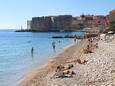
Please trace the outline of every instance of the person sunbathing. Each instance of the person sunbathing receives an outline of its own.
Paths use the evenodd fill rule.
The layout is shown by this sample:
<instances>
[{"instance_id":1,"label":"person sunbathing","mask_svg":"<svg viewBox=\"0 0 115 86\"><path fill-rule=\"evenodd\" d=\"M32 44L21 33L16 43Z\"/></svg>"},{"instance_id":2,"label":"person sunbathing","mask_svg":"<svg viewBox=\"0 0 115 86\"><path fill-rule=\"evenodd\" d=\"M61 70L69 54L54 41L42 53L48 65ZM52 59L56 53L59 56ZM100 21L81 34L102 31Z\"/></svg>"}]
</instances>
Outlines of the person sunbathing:
<instances>
[{"instance_id":1,"label":"person sunbathing","mask_svg":"<svg viewBox=\"0 0 115 86\"><path fill-rule=\"evenodd\" d=\"M69 64L68 67L65 67L61 65L59 66L57 66L56 71L57 72L63 71L67 71L71 69L73 66L72 64Z\"/></svg>"},{"instance_id":2,"label":"person sunbathing","mask_svg":"<svg viewBox=\"0 0 115 86\"><path fill-rule=\"evenodd\" d=\"M82 61L79 59L76 60L75 60L68 62L65 63L73 63L78 64L76 63L80 64L84 64L88 62L86 60Z\"/></svg>"},{"instance_id":3,"label":"person sunbathing","mask_svg":"<svg viewBox=\"0 0 115 86\"><path fill-rule=\"evenodd\" d=\"M73 75L77 74L73 71L59 71L61 72L57 72L50 78L69 78L73 77Z\"/></svg>"},{"instance_id":4,"label":"person sunbathing","mask_svg":"<svg viewBox=\"0 0 115 86\"><path fill-rule=\"evenodd\" d=\"M87 45L87 48L85 49L83 49L83 51L85 54L92 53L91 46Z\"/></svg>"},{"instance_id":5,"label":"person sunbathing","mask_svg":"<svg viewBox=\"0 0 115 86\"><path fill-rule=\"evenodd\" d=\"M97 48L99 48L98 43L96 43L95 46Z\"/></svg>"},{"instance_id":6,"label":"person sunbathing","mask_svg":"<svg viewBox=\"0 0 115 86\"><path fill-rule=\"evenodd\" d=\"M53 77L50 78L67 78L74 77L72 76L76 74L74 71L70 70L73 66L74 68L73 64L69 64L68 67L64 67L63 65L57 66L55 73L53 76Z\"/></svg>"},{"instance_id":7,"label":"person sunbathing","mask_svg":"<svg viewBox=\"0 0 115 86\"><path fill-rule=\"evenodd\" d=\"M57 72L64 71L64 66L60 65L59 67L58 65L55 71Z\"/></svg>"}]
</instances>

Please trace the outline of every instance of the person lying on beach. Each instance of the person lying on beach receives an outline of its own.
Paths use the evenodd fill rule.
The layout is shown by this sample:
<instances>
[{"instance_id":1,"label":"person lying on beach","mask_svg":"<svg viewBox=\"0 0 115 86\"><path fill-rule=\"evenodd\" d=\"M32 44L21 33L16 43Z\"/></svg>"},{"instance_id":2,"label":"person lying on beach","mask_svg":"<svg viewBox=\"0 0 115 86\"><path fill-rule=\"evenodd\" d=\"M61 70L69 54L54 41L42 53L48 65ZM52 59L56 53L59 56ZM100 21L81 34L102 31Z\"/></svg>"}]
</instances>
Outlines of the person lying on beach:
<instances>
[{"instance_id":1,"label":"person lying on beach","mask_svg":"<svg viewBox=\"0 0 115 86\"><path fill-rule=\"evenodd\" d=\"M88 38L88 41L91 43L94 41L90 38Z\"/></svg>"},{"instance_id":2,"label":"person lying on beach","mask_svg":"<svg viewBox=\"0 0 115 86\"><path fill-rule=\"evenodd\" d=\"M59 71L61 72L57 72L50 78L69 78L73 77L73 75L77 74L73 71L65 71L67 72L63 71Z\"/></svg>"},{"instance_id":3,"label":"person lying on beach","mask_svg":"<svg viewBox=\"0 0 115 86\"><path fill-rule=\"evenodd\" d=\"M80 59L76 59L78 60L75 60L67 62L65 63L73 63L78 64L76 63L81 64L86 64L88 62L86 60L82 61Z\"/></svg>"},{"instance_id":4,"label":"person lying on beach","mask_svg":"<svg viewBox=\"0 0 115 86\"><path fill-rule=\"evenodd\" d=\"M75 67L71 64L69 64L68 67L64 67L63 65L57 66L56 70L54 71L58 72L63 71L67 71L71 69L73 67Z\"/></svg>"},{"instance_id":5,"label":"person lying on beach","mask_svg":"<svg viewBox=\"0 0 115 86\"><path fill-rule=\"evenodd\" d=\"M76 73L74 71L70 70L73 66L72 64L69 64L68 67L64 67L63 65L57 66L55 73L52 78L67 78L71 77Z\"/></svg>"},{"instance_id":6,"label":"person lying on beach","mask_svg":"<svg viewBox=\"0 0 115 86\"><path fill-rule=\"evenodd\" d=\"M99 48L98 43L97 43L93 46L95 46L95 48Z\"/></svg>"},{"instance_id":7,"label":"person lying on beach","mask_svg":"<svg viewBox=\"0 0 115 86\"><path fill-rule=\"evenodd\" d=\"M100 48L98 47L98 43L94 43L90 44L90 49L93 50L96 48Z\"/></svg>"},{"instance_id":8,"label":"person lying on beach","mask_svg":"<svg viewBox=\"0 0 115 86\"><path fill-rule=\"evenodd\" d=\"M86 45L88 46L84 49L83 50L84 54L92 53L92 52L95 48L99 48L98 45L98 43L92 42L91 41L89 45Z\"/></svg>"},{"instance_id":9,"label":"person lying on beach","mask_svg":"<svg viewBox=\"0 0 115 86\"><path fill-rule=\"evenodd\" d=\"M87 45L87 48L85 49L83 49L84 54L92 53L92 49L91 46Z\"/></svg>"}]
</instances>

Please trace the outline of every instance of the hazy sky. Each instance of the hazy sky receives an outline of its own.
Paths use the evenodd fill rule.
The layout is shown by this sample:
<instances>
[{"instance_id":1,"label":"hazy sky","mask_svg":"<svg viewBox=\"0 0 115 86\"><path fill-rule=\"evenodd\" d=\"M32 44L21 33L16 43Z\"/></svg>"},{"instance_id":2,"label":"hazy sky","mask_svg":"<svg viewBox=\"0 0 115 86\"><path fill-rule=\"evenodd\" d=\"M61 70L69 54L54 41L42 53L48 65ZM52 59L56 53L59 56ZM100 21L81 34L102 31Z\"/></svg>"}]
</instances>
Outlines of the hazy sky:
<instances>
[{"instance_id":1,"label":"hazy sky","mask_svg":"<svg viewBox=\"0 0 115 86\"><path fill-rule=\"evenodd\" d=\"M112 9L115 9L115 0L0 0L0 29L18 29L22 26L21 25L25 28L26 28L26 22L27 20L31 20L32 17L36 16L40 16L57 15L61 15L70 14L74 16L78 16L82 14L82 13L86 14L90 14L105 15L109 13Z\"/></svg>"}]
</instances>

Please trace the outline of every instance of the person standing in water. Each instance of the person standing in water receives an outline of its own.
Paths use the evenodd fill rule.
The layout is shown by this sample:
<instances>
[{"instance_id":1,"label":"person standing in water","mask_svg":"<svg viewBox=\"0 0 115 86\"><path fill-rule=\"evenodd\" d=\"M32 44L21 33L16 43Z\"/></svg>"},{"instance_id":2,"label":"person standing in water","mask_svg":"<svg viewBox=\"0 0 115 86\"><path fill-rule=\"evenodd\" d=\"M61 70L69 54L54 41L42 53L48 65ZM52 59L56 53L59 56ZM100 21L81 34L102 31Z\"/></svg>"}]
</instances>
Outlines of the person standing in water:
<instances>
[{"instance_id":1,"label":"person standing in water","mask_svg":"<svg viewBox=\"0 0 115 86\"><path fill-rule=\"evenodd\" d=\"M75 38L74 38L74 42L75 44L77 39Z\"/></svg>"},{"instance_id":2,"label":"person standing in water","mask_svg":"<svg viewBox=\"0 0 115 86\"><path fill-rule=\"evenodd\" d=\"M55 52L55 46L56 48L55 44L55 41L53 41L52 44L53 49Z\"/></svg>"},{"instance_id":3,"label":"person standing in water","mask_svg":"<svg viewBox=\"0 0 115 86\"><path fill-rule=\"evenodd\" d=\"M31 54L33 58L34 51L34 47L31 48Z\"/></svg>"}]
</instances>

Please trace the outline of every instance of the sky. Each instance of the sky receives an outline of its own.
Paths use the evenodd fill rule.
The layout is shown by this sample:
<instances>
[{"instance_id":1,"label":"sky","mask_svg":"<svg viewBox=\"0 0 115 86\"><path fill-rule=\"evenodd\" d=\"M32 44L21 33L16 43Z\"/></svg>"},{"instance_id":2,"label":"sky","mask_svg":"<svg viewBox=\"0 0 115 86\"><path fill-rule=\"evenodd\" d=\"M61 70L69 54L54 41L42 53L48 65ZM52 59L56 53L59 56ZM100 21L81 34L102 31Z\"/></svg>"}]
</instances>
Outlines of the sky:
<instances>
[{"instance_id":1,"label":"sky","mask_svg":"<svg viewBox=\"0 0 115 86\"><path fill-rule=\"evenodd\" d=\"M31 20L33 16L34 17L42 16L59 15L69 15L78 16L82 14L86 14L103 15L108 15L111 10L115 9L115 0L0 0L0 29L20 29L22 25L25 29L27 25L27 20Z\"/></svg>"}]
</instances>

